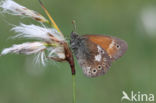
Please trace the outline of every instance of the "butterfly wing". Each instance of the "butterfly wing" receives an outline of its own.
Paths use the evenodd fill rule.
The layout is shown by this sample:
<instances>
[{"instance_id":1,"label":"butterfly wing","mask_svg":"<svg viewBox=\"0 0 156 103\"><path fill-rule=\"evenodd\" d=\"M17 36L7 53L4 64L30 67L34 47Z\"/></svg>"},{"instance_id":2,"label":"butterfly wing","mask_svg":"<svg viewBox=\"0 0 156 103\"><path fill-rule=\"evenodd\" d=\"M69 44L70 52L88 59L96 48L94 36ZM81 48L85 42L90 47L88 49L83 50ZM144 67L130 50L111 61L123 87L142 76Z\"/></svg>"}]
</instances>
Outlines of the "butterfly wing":
<instances>
[{"instance_id":1,"label":"butterfly wing","mask_svg":"<svg viewBox=\"0 0 156 103\"><path fill-rule=\"evenodd\" d=\"M96 77L102 75L107 72L108 68L109 69L111 65L111 60L109 56L105 50L99 45L98 45L91 41L86 37L82 37L78 36L75 35L75 37L71 39L71 47L74 52L74 54L75 54L79 64L80 64L80 65L82 69L84 74L88 77Z\"/></svg>"},{"instance_id":2,"label":"butterfly wing","mask_svg":"<svg viewBox=\"0 0 156 103\"><path fill-rule=\"evenodd\" d=\"M116 37L101 35L85 35L83 36L88 38L88 39L96 44L101 46L104 50L106 50L112 61L116 60L122 56L126 51L128 47L127 43L123 40L120 39Z\"/></svg>"}]
</instances>

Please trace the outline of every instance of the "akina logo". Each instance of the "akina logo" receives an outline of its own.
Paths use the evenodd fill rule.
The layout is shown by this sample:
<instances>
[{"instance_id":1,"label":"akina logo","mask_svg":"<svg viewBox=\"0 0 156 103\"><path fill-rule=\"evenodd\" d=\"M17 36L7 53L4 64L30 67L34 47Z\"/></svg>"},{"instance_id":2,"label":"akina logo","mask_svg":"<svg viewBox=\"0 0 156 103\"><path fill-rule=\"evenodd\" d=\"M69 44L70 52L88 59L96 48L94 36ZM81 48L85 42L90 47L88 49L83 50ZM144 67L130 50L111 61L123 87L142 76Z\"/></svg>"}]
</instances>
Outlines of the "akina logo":
<instances>
[{"instance_id":1,"label":"akina logo","mask_svg":"<svg viewBox=\"0 0 156 103\"><path fill-rule=\"evenodd\" d=\"M121 101L126 101L126 100L134 102L145 102L150 103L148 102L153 102L155 98L154 99L154 94L148 93L150 94L142 93L139 91L137 92L131 91L129 95L124 91L122 91L123 97L122 95Z\"/></svg>"}]
</instances>

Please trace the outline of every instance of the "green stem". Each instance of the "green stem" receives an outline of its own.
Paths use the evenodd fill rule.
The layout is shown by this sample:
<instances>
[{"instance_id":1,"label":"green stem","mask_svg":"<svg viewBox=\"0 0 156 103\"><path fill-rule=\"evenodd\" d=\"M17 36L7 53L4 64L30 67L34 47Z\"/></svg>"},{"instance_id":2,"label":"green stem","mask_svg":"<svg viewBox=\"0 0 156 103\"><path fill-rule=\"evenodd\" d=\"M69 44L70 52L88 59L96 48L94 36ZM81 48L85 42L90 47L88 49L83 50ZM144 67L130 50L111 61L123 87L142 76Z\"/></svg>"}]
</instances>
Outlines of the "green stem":
<instances>
[{"instance_id":1,"label":"green stem","mask_svg":"<svg viewBox=\"0 0 156 103\"><path fill-rule=\"evenodd\" d=\"M72 79L73 85L72 84L73 88L72 86L73 90L73 103L76 103L76 82L75 75L72 75Z\"/></svg>"}]
</instances>

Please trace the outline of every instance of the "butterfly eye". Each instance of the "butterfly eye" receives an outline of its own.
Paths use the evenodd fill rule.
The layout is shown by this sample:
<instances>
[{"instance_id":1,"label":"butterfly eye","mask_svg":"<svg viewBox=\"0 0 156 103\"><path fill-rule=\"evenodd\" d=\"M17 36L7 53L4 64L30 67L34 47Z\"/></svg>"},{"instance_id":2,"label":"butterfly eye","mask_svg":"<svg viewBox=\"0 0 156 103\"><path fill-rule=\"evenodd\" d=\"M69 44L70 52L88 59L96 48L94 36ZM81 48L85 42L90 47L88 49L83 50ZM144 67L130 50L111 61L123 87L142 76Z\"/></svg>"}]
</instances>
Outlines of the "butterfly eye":
<instances>
[{"instance_id":1,"label":"butterfly eye","mask_svg":"<svg viewBox=\"0 0 156 103\"><path fill-rule=\"evenodd\" d=\"M116 48L118 48L119 50L120 46L119 44L118 44L116 44Z\"/></svg>"},{"instance_id":2,"label":"butterfly eye","mask_svg":"<svg viewBox=\"0 0 156 103\"><path fill-rule=\"evenodd\" d=\"M98 70L101 70L102 68L102 66L100 65L98 65Z\"/></svg>"}]
</instances>

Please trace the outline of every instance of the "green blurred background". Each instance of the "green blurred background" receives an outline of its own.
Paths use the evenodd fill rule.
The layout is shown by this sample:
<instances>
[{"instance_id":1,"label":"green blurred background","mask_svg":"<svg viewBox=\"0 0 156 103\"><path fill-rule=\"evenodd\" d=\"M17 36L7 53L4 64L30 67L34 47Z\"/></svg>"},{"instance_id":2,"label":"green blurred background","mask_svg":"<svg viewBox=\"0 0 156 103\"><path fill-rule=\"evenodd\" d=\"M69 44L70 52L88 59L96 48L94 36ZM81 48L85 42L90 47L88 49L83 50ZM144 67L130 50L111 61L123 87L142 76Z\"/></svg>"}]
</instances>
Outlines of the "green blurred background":
<instances>
[{"instance_id":1,"label":"green blurred background","mask_svg":"<svg viewBox=\"0 0 156 103\"><path fill-rule=\"evenodd\" d=\"M80 34L106 34L118 37L123 39L128 42L129 47L128 50L124 56L115 62L113 64L108 73L103 76L96 78L88 78L84 76L80 67L76 62L76 69L77 73L76 77L77 89L77 103L121 103L121 99L123 90L130 94L131 91L144 93L151 94L149 93L156 94L156 0L42 0L60 28L65 35L69 37L73 27L71 21L74 19L77 23L77 27ZM44 67L40 65L35 65L33 62L33 56L15 55L8 55L0 57L0 103L72 103L72 79L71 72L67 63L57 63L53 62ZM28 18L23 19L19 17L13 16L6 14L0 14L0 51L4 48L8 47L16 43L21 43L29 40L20 40L22 39L12 40L10 37L16 34L9 30L12 28L12 25L9 24L15 24L17 25L21 22L28 24L35 24L40 25L40 24ZM31 9L38 11L46 17L37 0L14 0L17 2ZM122 103L132 103L125 100Z\"/></svg>"}]
</instances>

